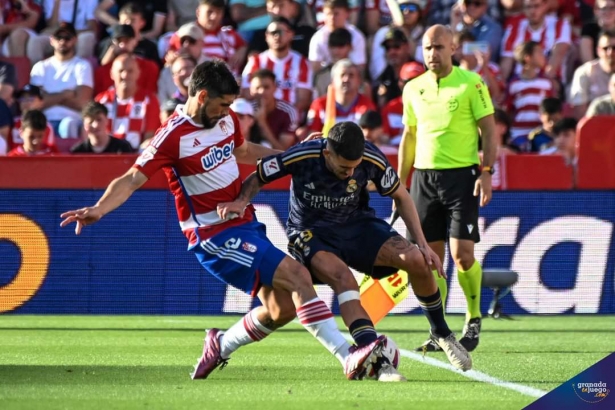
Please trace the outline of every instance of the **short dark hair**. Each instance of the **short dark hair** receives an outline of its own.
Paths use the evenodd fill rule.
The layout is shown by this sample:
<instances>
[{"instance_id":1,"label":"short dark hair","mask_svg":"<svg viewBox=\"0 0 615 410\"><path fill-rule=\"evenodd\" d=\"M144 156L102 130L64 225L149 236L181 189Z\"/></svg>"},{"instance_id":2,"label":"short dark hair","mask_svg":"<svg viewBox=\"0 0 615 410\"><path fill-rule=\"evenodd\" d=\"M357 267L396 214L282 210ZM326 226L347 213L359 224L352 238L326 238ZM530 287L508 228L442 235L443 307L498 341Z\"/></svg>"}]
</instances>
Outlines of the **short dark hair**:
<instances>
[{"instance_id":1,"label":"short dark hair","mask_svg":"<svg viewBox=\"0 0 615 410\"><path fill-rule=\"evenodd\" d=\"M382 118L381 114L377 111L373 110L368 110L361 116L359 122L359 126L366 129L371 130L378 128L382 126Z\"/></svg>"},{"instance_id":2,"label":"short dark hair","mask_svg":"<svg viewBox=\"0 0 615 410\"><path fill-rule=\"evenodd\" d=\"M29 128L38 131L42 131L46 130L47 126L47 119L45 115L42 111L38 110L28 110L22 115L21 120L21 129L25 129Z\"/></svg>"},{"instance_id":3,"label":"short dark hair","mask_svg":"<svg viewBox=\"0 0 615 410\"><path fill-rule=\"evenodd\" d=\"M195 66L198 65L198 61L192 56L189 54L185 52L181 52L175 59L174 62L180 59L188 60L192 62Z\"/></svg>"},{"instance_id":4,"label":"short dark hair","mask_svg":"<svg viewBox=\"0 0 615 410\"><path fill-rule=\"evenodd\" d=\"M225 9L225 0L200 0L199 3L200 7L202 5L207 5L221 9Z\"/></svg>"},{"instance_id":5,"label":"short dark hair","mask_svg":"<svg viewBox=\"0 0 615 410\"><path fill-rule=\"evenodd\" d=\"M189 87L189 96L194 97L199 91L206 90L210 98L217 98L226 95L238 95L240 90L235 78L225 62L219 59L206 61L196 66L191 76Z\"/></svg>"},{"instance_id":6,"label":"short dark hair","mask_svg":"<svg viewBox=\"0 0 615 410\"><path fill-rule=\"evenodd\" d=\"M514 53L515 60L522 65L524 63L525 57L531 56L536 48L537 47L541 46L541 44L535 41L527 41L521 44L520 44L515 48Z\"/></svg>"},{"instance_id":7,"label":"short dark hair","mask_svg":"<svg viewBox=\"0 0 615 410\"><path fill-rule=\"evenodd\" d=\"M255 78L261 79L271 79L275 85L276 81L276 76L274 72L268 69L260 69L251 74L250 79L251 80Z\"/></svg>"},{"instance_id":8,"label":"short dark hair","mask_svg":"<svg viewBox=\"0 0 615 410\"><path fill-rule=\"evenodd\" d=\"M337 28L331 32L328 41L328 47L340 47L352 45L352 36L350 32L345 28Z\"/></svg>"},{"instance_id":9,"label":"short dark hair","mask_svg":"<svg viewBox=\"0 0 615 410\"><path fill-rule=\"evenodd\" d=\"M295 31L295 28L291 21L286 18L282 16L272 16L270 23L266 26L268 27L273 23L282 24L286 25L291 31Z\"/></svg>"},{"instance_id":10,"label":"short dark hair","mask_svg":"<svg viewBox=\"0 0 615 410\"><path fill-rule=\"evenodd\" d=\"M569 117L565 117L555 123L553 127L553 131L554 135L558 135L564 132L569 131L576 131L577 126L578 122L575 118Z\"/></svg>"},{"instance_id":11,"label":"short dark hair","mask_svg":"<svg viewBox=\"0 0 615 410\"><path fill-rule=\"evenodd\" d=\"M327 137L327 147L338 155L347 160L355 160L359 159L363 156L365 145L365 141L362 129L356 123L348 121L335 124L330 130Z\"/></svg>"},{"instance_id":12,"label":"short dark hair","mask_svg":"<svg viewBox=\"0 0 615 410\"><path fill-rule=\"evenodd\" d=\"M323 5L323 9L328 8L332 9L335 8L343 8L347 10L351 9L350 8L348 0L325 0L324 4Z\"/></svg>"},{"instance_id":13,"label":"short dark hair","mask_svg":"<svg viewBox=\"0 0 615 410\"><path fill-rule=\"evenodd\" d=\"M467 30L462 31L455 34L455 39L458 44L460 44L464 42L465 41L472 42L476 41L476 36L471 32Z\"/></svg>"},{"instance_id":14,"label":"short dark hair","mask_svg":"<svg viewBox=\"0 0 615 410\"><path fill-rule=\"evenodd\" d=\"M603 37L605 37L609 39L614 39L615 37L615 31L613 30L602 30L597 37L597 41L598 41Z\"/></svg>"},{"instance_id":15,"label":"short dark hair","mask_svg":"<svg viewBox=\"0 0 615 410\"><path fill-rule=\"evenodd\" d=\"M134 2L130 2L128 3L127 3L119 10L118 15L139 15L143 18L145 19L145 12L143 8L140 4Z\"/></svg>"},{"instance_id":16,"label":"short dark hair","mask_svg":"<svg viewBox=\"0 0 615 410\"><path fill-rule=\"evenodd\" d=\"M103 114L104 116L108 116L108 110L105 105L95 101L91 101L85 105L82 111L82 118L93 118L99 114Z\"/></svg>"},{"instance_id":17,"label":"short dark hair","mask_svg":"<svg viewBox=\"0 0 615 410\"><path fill-rule=\"evenodd\" d=\"M553 97L549 97L542 100L539 107L539 112L542 114L546 114L551 115L563 112L563 106L562 101L558 98Z\"/></svg>"}]
</instances>

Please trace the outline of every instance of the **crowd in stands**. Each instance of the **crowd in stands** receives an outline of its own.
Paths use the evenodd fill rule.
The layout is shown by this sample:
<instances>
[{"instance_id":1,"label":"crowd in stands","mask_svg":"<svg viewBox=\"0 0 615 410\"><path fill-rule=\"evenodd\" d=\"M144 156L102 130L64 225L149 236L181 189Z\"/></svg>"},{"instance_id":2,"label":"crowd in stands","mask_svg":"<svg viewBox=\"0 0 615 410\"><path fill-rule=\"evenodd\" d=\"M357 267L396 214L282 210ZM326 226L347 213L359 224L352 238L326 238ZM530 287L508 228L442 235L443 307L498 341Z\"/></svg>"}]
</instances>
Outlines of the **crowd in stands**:
<instances>
[{"instance_id":1,"label":"crowd in stands","mask_svg":"<svg viewBox=\"0 0 615 410\"><path fill-rule=\"evenodd\" d=\"M398 8L392 13L386 0L127 0L0 0L0 155L21 156L63 152L119 153L140 151L172 112L187 99L189 78L196 65L211 58L225 59L241 86L241 96L233 105L245 136L252 141L283 150L323 127L328 92L336 101L336 121L354 121L362 127L367 138L387 153L396 153L403 127L401 94L404 84L424 72L421 38L427 26L445 23L454 31L455 64L480 74L491 94L496 111L500 155L531 153L564 155L569 162L574 163L574 137L577 121L586 116L615 115L615 0L395 0Z\"/></svg>"}]
</instances>

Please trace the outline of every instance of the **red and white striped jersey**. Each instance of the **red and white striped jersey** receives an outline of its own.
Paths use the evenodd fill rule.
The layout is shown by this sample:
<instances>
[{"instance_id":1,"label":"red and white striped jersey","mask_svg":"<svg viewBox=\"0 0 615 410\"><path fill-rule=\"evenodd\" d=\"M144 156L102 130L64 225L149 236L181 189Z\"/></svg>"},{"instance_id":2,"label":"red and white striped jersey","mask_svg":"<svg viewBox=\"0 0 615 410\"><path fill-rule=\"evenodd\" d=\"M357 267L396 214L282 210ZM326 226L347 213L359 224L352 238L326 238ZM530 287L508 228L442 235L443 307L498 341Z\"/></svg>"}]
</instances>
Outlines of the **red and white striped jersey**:
<instances>
[{"instance_id":1,"label":"red and white striped jersey","mask_svg":"<svg viewBox=\"0 0 615 410\"><path fill-rule=\"evenodd\" d=\"M8 149L11 150L16 147L23 145L23 140L20 135L21 122L21 118L17 117L19 118L14 119L14 123L11 134L9 136L7 143ZM55 147L55 134L51 125L48 123L45 131L44 140L43 144L48 147Z\"/></svg>"},{"instance_id":2,"label":"red and white striped jersey","mask_svg":"<svg viewBox=\"0 0 615 410\"><path fill-rule=\"evenodd\" d=\"M533 79L529 79L515 78L510 82L508 90L508 108L513 114L513 124L511 128L511 136L514 138L526 136L535 128L541 125L539 110L540 103L545 98L553 96L554 91L551 80L540 76Z\"/></svg>"},{"instance_id":3,"label":"red and white striped jersey","mask_svg":"<svg viewBox=\"0 0 615 410\"><path fill-rule=\"evenodd\" d=\"M530 40L540 43L544 50L545 55L549 54L555 45L559 43L571 44L572 40L571 35L571 28L569 22L563 19L559 19L553 16L546 16L543 25L540 29L535 31L530 28L527 18L515 20L511 24L507 26L503 37L501 57L514 57L514 50L516 46Z\"/></svg>"},{"instance_id":4,"label":"red and white striped jersey","mask_svg":"<svg viewBox=\"0 0 615 410\"><path fill-rule=\"evenodd\" d=\"M323 9L325 0L306 0L309 9L313 10L314 15L316 20L317 25L316 29L322 27L324 23L324 14ZM349 0L350 12L354 12L358 10L358 0Z\"/></svg>"},{"instance_id":5,"label":"red and white striped jersey","mask_svg":"<svg viewBox=\"0 0 615 410\"><path fill-rule=\"evenodd\" d=\"M365 0L365 6L366 10L378 10L380 13L380 26L384 26L392 23L392 18L390 10L386 1L384 0Z\"/></svg>"},{"instance_id":6,"label":"red and white striped jersey","mask_svg":"<svg viewBox=\"0 0 615 410\"><path fill-rule=\"evenodd\" d=\"M242 37L230 26L226 26L214 31L210 31L202 30L205 32L203 50L203 54L207 57L214 58L218 58L228 62L231 57L235 54L238 49L246 45L246 44Z\"/></svg>"},{"instance_id":7,"label":"red and white striped jersey","mask_svg":"<svg viewBox=\"0 0 615 410\"><path fill-rule=\"evenodd\" d=\"M403 104L402 97L400 96L388 102L382 109L381 113L383 130L386 135L393 139L401 135L404 127L402 119L403 115Z\"/></svg>"},{"instance_id":8,"label":"red and white striped jersey","mask_svg":"<svg viewBox=\"0 0 615 410\"><path fill-rule=\"evenodd\" d=\"M275 98L292 104L296 104L296 90L299 88L310 90L312 89L312 71L308 60L296 51L290 50L288 55L282 59L277 59L269 49L261 53L250 56L242 75L242 88L249 88L252 74L260 69L268 69L275 73L277 89L275 94Z\"/></svg>"},{"instance_id":9,"label":"red and white striped jersey","mask_svg":"<svg viewBox=\"0 0 615 410\"><path fill-rule=\"evenodd\" d=\"M160 105L157 98L153 93L143 90L138 90L133 98L125 100L120 100L116 98L115 87L97 95L95 100L106 106L109 112L108 130L114 137L128 141L134 149L138 149L146 132L155 132L160 125Z\"/></svg>"},{"instance_id":10,"label":"red and white striped jersey","mask_svg":"<svg viewBox=\"0 0 615 410\"><path fill-rule=\"evenodd\" d=\"M362 94L359 93L355 101L351 106L346 108L342 107L338 104L336 104L336 114L335 123L346 121L354 122L358 124L361 117L364 113L370 110L376 110L375 106L369 98ZM307 119L307 125L310 131L321 132L325 122L326 104L326 96L322 96L313 101L308 112Z\"/></svg>"},{"instance_id":11,"label":"red and white striped jersey","mask_svg":"<svg viewBox=\"0 0 615 410\"><path fill-rule=\"evenodd\" d=\"M200 242L232 226L236 226L253 220L253 207L248 207L243 217L227 220L220 219L217 212L217 204L224 202L233 202L239 194L242 186L239 170L233 151L245 142L240 130L239 122L234 112L223 118L211 129L206 129L196 123L183 112L184 106L180 105L164 125L159 129L149 145L137 159L134 166L149 178L160 169L164 170L171 191L175 198L176 208L181 229L188 239L191 249Z\"/></svg>"}]
</instances>

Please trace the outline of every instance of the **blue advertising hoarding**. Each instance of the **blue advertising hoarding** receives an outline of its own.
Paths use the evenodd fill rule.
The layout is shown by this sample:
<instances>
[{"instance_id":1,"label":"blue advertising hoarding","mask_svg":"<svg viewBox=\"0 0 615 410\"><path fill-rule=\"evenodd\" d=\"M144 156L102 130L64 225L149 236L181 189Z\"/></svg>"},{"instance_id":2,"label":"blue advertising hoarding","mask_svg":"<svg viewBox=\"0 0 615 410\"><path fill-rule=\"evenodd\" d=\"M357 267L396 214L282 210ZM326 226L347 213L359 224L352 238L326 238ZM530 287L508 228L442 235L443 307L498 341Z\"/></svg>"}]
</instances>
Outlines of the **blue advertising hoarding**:
<instances>
[{"instance_id":1,"label":"blue advertising hoarding","mask_svg":"<svg viewBox=\"0 0 615 410\"><path fill-rule=\"evenodd\" d=\"M2 190L0 194L0 312L66 314L209 314L244 313L256 303L238 291L221 283L202 270L179 229L172 196L166 191L138 191L128 202L95 225L84 229L80 236L75 236L72 228L59 228L60 213L95 203L103 192L80 190ZM491 204L481 210L480 224L482 240L476 247L476 256L485 268L504 268L519 272L519 282L503 300L503 309L510 314L615 313L615 246L613 242L613 225L615 221L615 192L497 192ZM283 225L288 214L288 192L264 191L255 200L258 218L267 225L269 238L281 249L287 248ZM465 300L458 284L454 265L447 261L445 265L450 284L447 308L448 313L465 312ZM392 200L374 194L371 202L379 217L388 218ZM420 313L416 299L412 295L394 309L393 313ZM338 312L333 293L327 287L318 287L319 295ZM486 312L491 292L484 288L482 308ZM399 220L395 226L401 233L404 225Z\"/></svg>"}]
</instances>

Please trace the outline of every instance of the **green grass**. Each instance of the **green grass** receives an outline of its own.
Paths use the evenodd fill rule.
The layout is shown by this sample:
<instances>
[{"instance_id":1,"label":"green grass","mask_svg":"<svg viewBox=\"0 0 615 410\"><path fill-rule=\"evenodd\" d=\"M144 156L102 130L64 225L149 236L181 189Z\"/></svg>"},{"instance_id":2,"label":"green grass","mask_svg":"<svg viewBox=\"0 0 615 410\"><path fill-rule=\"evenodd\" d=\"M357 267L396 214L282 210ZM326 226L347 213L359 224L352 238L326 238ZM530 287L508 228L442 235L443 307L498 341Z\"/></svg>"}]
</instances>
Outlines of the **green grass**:
<instances>
[{"instance_id":1,"label":"green grass","mask_svg":"<svg viewBox=\"0 0 615 410\"><path fill-rule=\"evenodd\" d=\"M402 359L400 369L410 380L406 384L386 384L373 381L351 382L345 380L339 364L299 325L293 323L260 343L248 346L234 354L228 366L204 381L192 381L188 375L202 348L203 327L228 328L238 317L185 317L97 316L27 316L11 315L0 317L0 409L271 409L275 410L382 409L521 409L536 399L508 389L473 380L450 371L406 358ZM499 379L549 391L615 350L615 321L613 317L562 316L558 317L521 317L513 321L484 320L480 346L473 355L475 369ZM390 335L402 349L411 349L426 339L425 319L419 316L406 317L388 317L379 324L378 329ZM462 317L450 316L449 321L458 331L462 325ZM445 360L444 354L431 354L434 359Z\"/></svg>"}]
</instances>

